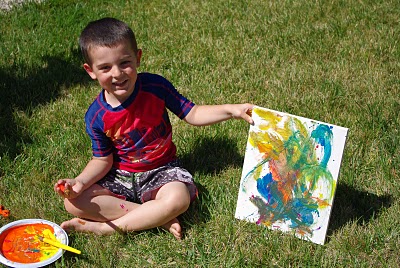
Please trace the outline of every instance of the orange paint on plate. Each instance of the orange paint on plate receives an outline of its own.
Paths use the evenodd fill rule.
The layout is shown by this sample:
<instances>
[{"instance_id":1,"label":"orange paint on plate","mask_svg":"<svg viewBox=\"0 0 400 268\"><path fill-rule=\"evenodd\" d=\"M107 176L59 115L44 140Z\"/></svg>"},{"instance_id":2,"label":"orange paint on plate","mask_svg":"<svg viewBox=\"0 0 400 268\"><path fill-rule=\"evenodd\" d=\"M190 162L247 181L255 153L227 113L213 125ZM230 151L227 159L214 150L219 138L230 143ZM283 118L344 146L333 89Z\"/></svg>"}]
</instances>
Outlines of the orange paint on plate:
<instances>
[{"instance_id":1,"label":"orange paint on plate","mask_svg":"<svg viewBox=\"0 0 400 268\"><path fill-rule=\"evenodd\" d=\"M54 255L59 249L55 247L47 244L39 240L37 236L45 236L43 231L48 230L53 234L54 230L52 226L45 224L25 224L8 229L0 236L1 252L8 260L20 263L33 263L42 261L47 259Z\"/></svg>"}]
</instances>

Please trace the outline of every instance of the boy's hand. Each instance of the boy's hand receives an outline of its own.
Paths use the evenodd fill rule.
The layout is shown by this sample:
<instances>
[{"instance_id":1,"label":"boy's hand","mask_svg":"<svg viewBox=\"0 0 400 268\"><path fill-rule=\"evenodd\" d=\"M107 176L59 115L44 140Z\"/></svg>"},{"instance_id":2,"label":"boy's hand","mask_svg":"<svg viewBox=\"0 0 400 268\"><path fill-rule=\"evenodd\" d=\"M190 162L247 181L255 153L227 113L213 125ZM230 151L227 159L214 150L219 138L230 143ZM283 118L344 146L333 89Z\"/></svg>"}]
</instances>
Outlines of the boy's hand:
<instances>
[{"instance_id":1,"label":"boy's hand","mask_svg":"<svg viewBox=\"0 0 400 268\"><path fill-rule=\"evenodd\" d=\"M233 118L238 119L242 119L246 121L253 126L254 122L251 116L252 110L254 106L254 105L247 103L244 104L235 104L234 103L233 108L231 113Z\"/></svg>"},{"instance_id":2,"label":"boy's hand","mask_svg":"<svg viewBox=\"0 0 400 268\"><path fill-rule=\"evenodd\" d=\"M59 181L54 185L54 189L56 193L60 195L61 197L71 199L76 198L81 192L83 188L83 187L82 183L74 179L63 179Z\"/></svg>"}]
</instances>

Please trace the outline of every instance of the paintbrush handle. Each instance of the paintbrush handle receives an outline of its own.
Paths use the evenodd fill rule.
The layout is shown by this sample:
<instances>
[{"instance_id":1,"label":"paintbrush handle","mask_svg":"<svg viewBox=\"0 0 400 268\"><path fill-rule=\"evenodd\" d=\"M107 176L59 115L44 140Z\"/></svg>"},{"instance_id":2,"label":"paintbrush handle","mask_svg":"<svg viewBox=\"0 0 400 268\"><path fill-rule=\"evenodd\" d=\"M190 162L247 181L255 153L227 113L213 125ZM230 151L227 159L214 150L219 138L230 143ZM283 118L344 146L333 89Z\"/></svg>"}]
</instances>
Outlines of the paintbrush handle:
<instances>
[{"instance_id":1,"label":"paintbrush handle","mask_svg":"<svg viewBox=\"0 0 400 268\"><path fill-rule=\"evenodd\" d=\"M81 254L81 251L66 245L56 241L50 240L52 239L44 238L43 236L43 242L47 243L56 247L61 248L66 250L77 254Z\"/></svg>"}]
</instances>

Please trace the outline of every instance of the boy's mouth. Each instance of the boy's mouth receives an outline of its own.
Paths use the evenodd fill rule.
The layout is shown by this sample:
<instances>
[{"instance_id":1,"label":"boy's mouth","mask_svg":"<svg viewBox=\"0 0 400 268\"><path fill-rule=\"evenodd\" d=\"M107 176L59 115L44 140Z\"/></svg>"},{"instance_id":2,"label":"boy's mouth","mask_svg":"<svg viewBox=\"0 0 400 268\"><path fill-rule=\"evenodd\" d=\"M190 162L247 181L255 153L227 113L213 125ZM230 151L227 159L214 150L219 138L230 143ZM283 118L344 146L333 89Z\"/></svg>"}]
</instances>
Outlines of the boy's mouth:
<instances>
[{"instance_id":1,"label":"boy's mouth","mask_svg":"<svg viewBox=\"0 0 400 268\"><path fill-rule=\"evenodd\" d=\"M125 84L126 86L126 84L128 80L125 80L121 82L113 82L113 85L117 87L123 87Z\"/></svg>"}]
</instances>

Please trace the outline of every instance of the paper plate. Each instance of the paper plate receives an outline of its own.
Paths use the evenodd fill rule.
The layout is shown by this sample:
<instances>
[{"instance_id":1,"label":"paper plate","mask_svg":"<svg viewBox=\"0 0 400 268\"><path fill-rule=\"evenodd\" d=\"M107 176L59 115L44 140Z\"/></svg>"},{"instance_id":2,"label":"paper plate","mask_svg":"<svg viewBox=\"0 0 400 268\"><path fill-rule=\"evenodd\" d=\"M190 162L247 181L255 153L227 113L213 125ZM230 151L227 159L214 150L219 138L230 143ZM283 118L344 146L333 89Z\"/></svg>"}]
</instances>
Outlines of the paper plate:
<instances>
[{"instance_id":1,"label":"paper plate","mask_svg":"<svg viewBox=\"0 0 400 268\"><path fill-rule=\"evenodd\" d=\"M0 228L0 236L4 232L8 230L9 228L16 227L20 225L33 224L47 224L53 227L54 231L54 235L55 235L58 241L68 246L68 236L66 232L58 225L52 222L46 220L40 219L24 219L22 220L14 221ZM9 260L5 258L0 249L0 263L10 267L25 267L23 268L32 267L42 267L48 265L52 263L61 257L64 251L65 250L59 249L54 255L44 261L32 263L20 263Z\"/></svg>"}]
</instances>

